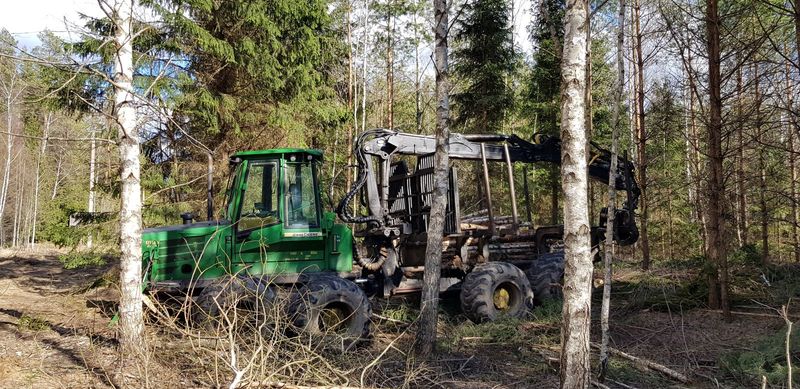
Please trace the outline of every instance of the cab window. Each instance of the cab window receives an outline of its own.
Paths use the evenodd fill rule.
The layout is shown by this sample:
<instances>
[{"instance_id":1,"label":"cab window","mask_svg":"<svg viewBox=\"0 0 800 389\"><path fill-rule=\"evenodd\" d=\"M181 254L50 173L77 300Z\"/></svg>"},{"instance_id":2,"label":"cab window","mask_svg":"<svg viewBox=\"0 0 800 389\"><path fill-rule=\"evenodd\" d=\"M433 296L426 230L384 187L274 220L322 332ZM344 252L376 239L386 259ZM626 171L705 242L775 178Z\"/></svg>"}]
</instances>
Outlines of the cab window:
<instances>
[{"instance_id":1,"label":"cab window","mask_svg":"<svg viewBox=\"0 0 800 389\"><path fill-rule=\"evenodd\" d=\"M278 174L277 165L273 162L254 162L249 164L246 180L246 184L242 198L240 217L238 225L238 229L241 231L253 229L279 222L278 212L279 208L278 193Z\"/></svg>"},{"instance_id":2,"label":"cab window","mask_svg":"<svg viewBox=\"0 0 800 389\"><path fill-rule=\"evenodd\" d=\"M287 199L286 203L287 215L286 225L290 228L300 228L319 227L319 222L316 184L315 165L311 162L302 162L296 163L287 163Z\"/></svg>"}]
</instances>

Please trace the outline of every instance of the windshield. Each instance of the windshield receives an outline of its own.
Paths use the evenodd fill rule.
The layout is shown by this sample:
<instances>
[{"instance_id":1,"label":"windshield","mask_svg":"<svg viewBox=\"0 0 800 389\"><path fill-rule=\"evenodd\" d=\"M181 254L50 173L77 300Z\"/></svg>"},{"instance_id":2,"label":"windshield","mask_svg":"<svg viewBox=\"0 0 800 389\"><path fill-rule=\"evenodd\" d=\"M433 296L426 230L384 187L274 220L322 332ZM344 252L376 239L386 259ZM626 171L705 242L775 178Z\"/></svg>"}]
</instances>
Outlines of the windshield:
<instances>
[{"instance_id":1,"label":"windshield","mask_svg":"<svg viewBox=\"0 0 800 389\"><path fill-rule=\"evenodd\" d=\"M254 162L249 164L246 182L242 196L241 212L239 222L239 230L247 230L278 222L278 177L277 164L274 162Z\"/></svg>"},{"instance_id":2,"label":"windshield","mask_svg":"<svg viewBox=\"0 0 800 389\"><path fill-rule=\"evenodd\" d=\"M286 225L290 228L306 228L319 226L318 203L316 176L316 168L314 163L310 162L297 162L293 163L287 163L287 199L286 203L287 215Z\"/></svg>"}]
</instances>

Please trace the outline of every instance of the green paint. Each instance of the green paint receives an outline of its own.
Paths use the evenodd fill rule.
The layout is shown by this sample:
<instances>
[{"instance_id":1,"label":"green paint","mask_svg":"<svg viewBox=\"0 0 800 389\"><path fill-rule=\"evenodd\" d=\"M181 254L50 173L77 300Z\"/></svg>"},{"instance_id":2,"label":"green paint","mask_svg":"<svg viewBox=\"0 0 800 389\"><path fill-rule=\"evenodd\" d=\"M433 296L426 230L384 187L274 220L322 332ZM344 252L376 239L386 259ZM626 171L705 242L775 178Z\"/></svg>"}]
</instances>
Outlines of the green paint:
<instances>
[{"instance_id":1,"label":"green paint","mask_svg":"<svg viewBox=\"0 0 800 389\"><path fill-rule=\"evenodd\" d=\"M148 281L180 281L196 279L211 279L231 274L270 275L290 275L302 272L348 272L352 270L353 252L353 233L345 224L336 224L334 212L322 212L320 198L321 188L316 176L322 159L322 153L316 150L292 149L274 149L259 151L239 152L232 157L243 159L236 170L230 186L225 220L147 229L143 233L143 267Z\"/></svg>"}]
</instances>

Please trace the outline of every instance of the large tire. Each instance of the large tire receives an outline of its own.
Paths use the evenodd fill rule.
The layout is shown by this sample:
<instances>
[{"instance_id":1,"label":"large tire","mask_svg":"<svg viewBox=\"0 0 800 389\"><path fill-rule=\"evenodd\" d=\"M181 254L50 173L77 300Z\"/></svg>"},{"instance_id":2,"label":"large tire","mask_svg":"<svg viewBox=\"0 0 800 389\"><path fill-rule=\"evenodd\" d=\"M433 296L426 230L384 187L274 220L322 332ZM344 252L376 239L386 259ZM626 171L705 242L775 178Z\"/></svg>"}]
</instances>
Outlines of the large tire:
<instances>
[{"instance_id":1,"label":"large tire","mask_svg":"<svg viewBox=\"0 0 800 389\"><path fill-rule=\"evenodd\" d=\"M269 313L268 305L273 303L275 296L275 292L271 286L257 278L241 277L235 279L215 280L201 290L194 298L194 305L191 310L191 323L200 328L210 329L219 322L221 315L231 309L245 309L243 317L250 315L260 321L265 320L265 315Z\"/></svg>"},{"instance_id":2,"label":"large tire","mask_svg":"<svg viewBox=\"0 0 800 389\"><path fill-rule=\"evenodd\" d=\"M462 285L460 297L463 312L474 322L478 323L492 321L502 317L524 317L533 307L533 295L530 285L523 272L517 267L511 264L503 262L489 262L478 266L465 277Z\"/></svg>"},{"instance_id":3,"label":"large tire","mask_svg":"<svg viewBox=\"0 0 800 389\"><path fill-rule=\"evenodd\" d=\"M215 326L222 311L226 310L233 304L236 299L236 293L232 292L231 289L221 282L216 281L205 287L193 298L194 305L190 307L191 325L199 329L212 330Z\"/></svg>"},{"instance_id":4,"label":"large tire","mask_svg":"<svg viewBox=\"0 0 800 389\"><path fill-rule=\"evenodd\" d=\"M313 277L291 297L288 308L290 321L295 327L301 331L312 335L341 338L346 349L369 338L371 323L370 319L372 312L370 301L364 292L352 281L332 275L321 275Z\"/></svg>"},{"instance_id":5,"label":"large tire","mask_svg":"<svg viewBox=\"0 0 800 389\"><path fill-rule=\"evenodd\" d=\"M562 287L564 272L564 252L549 253L541 254L531 267L526 271L526 275L534 292L534 300L536 304L542 304L545 300L552 299L561 299L563 296L562 291Z\"/></svg>"}]
</instances>

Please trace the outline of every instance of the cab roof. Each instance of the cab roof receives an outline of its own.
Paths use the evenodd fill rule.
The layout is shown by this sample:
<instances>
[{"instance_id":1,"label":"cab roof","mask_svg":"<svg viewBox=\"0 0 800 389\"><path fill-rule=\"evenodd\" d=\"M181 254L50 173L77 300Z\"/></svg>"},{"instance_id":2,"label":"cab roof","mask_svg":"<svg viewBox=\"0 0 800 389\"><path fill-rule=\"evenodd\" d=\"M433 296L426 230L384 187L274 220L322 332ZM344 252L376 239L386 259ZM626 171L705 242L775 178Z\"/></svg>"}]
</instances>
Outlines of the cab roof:
<instances>
[{"instance_id":1,"label":"cab roof","mask_svg":"<svg viewBox=\"0 0 800 389\"><path fill-rule=\"evenodd\" d=\"M323 155L322 151L315 149L285 148L280 148L278 149L257 150L245 151L240 151L232 155L231 158L253 159L262 158L271 158L280 157L289 154L307 154L322 159Z\"/></svg>"}]
</instances>

